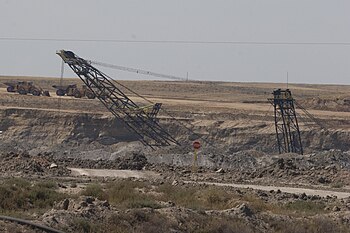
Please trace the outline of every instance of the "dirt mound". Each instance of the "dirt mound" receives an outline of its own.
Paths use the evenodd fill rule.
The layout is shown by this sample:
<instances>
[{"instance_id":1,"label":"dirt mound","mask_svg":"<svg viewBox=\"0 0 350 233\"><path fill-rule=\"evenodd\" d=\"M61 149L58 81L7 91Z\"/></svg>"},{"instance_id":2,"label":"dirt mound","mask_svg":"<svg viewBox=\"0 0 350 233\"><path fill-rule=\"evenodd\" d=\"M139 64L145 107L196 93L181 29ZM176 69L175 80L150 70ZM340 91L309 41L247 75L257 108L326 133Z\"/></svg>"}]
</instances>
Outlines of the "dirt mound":
<instances>
[{"instance_id":1,"label":"dirt mound","mask_svg":"<svg viewBox=\"0 0 350 233\"><path fill-rule=\"evenodd\" d=\"M118 230L117 232L191 232L195 229L207 228L215 232L216 228L224 229L228 227L230 233L237 225L235 224L225 226L231 221L242 223L238 225L243 229L238 232L252 232L250 231L241 231L247 227L251 230L255 228L252 224L244 220L248 214L249 216L253 215L247 206L243 205L235 209L236 211L231 214L217 214L215 211L206 213L176 206L157 209L147 208L121 210L113 208L107 201L101 201L92 197L81 196L78 200L70 199L66 199L56 204L54 208L40 217L42 222L46 225L60 229L64 229L69 232L80 232L82 228L87 232L108 232ZM223 227L217 226L221 223L226 223ZM249 224L249 227L243 225Z\"/></svg>"},{"instance_id":2,"label":"dirt mound","mask_svg":"<svg viewBox=\"0 0 350 233\"><path fill-rule=\"evenodd\" d=\"M329 185L332 187L341 187L350 184L350 151L344 152L337 150L332 150L303 155L289 153L291 154L272 155L257 151L250 150L240 152L217 155L213 154L200 154L198 158L198 174L191 173L193 158L193 154L167 156L149 157L150 165L147 169L156 171L167 177L175 177L178 179L217 182L250 182L269 185L273 183L306 185L312 184L317 185Z\"/></svg>"},{"instance_id":3,"label":"dirt mound","mask_svg":"<svg viewBox=\"0 0 350 233\"><path fill-rule=\"evenodd\" d=\"M328 211L320 210L321 214L301 217L294 214L290 216L283 214L284 209L279 209L282 213L276 214L270 211L269 212L257 211L256 208L261 208L267 205L268 201L264 201L268 195L289 195L281 193L276 194L272 193L261 193L260 195L265 194L259 202L258 198L254 201L261 203L259 207L252 204L244 202L231 209L215 210L195 210L175 205L154 209L152 208L142 208L122 209L116 208L105 201L101 201L95 198L83 196L77 199L66 199L56 204L54 208L45 213L39 218L44 224L59 229L63 229L68 232L132 232L195 232L198 228L206 232L240 232L244 233L253 232L281 232L280 229L289 229L284 232L308 232L310 225L321 226L316 230L310 232L321 232L326 225L330 230L329 232L348 232L346 231L340 231L341 227L348 229L348 212L341 212L338 206L335 214ZM277 211L272 208L281 208L281 206L293 206L299 203L310 203L305 200L310 200L306 195L294 196L295 201L287 201L279 207L275 203L271 203L271 211ZM323 206L318 200L314 200L315 206ZM333 204L332 200L327 200Z\"/></svg>"},{"instance_id":4,"label":"dirt mound","mask_svg":"<svg viewBox=\"0 0 350 233\"><path fill-rule=\"evenodd\" d=\"M70 170L69 170L63 166L59 165L48 155L39 154L35 156L30 155L26 152L17 153L13 152L8 153L0 155L0 170L3 176L11 176L16 175L20 176L35 175L43 176L47 175L54 176L66 176L70 174Z\"/></svg>"},{"instance_id":5,"label":"dirt mound","mask_svg":"<svg viewBox=\"0 0 350 233\"><path fill-rule=\"evenodd\" d=\"M268 170L274 168L281 170L327 170L329 169L346 170L350 171L350 151L344 152L339 150L335 150L331 149L333 150L324 151L310 154L302 155L291 153L276 155L272 155L253 150L237 152L230 155L226 155L219 159L221 163L219 164L229 164L232 166L225 166L226 169L231 169L235 170L244 171L250 170L251 171L264 169Z\"/></svg>"},{"instance_id":6,"label":"dirt mound","mask_svg":"<svg viewBox=\"0 0 350 233\"><path fill-rule=\"evenodd\" d=\"M289 182L298 182L314 184L337 183L347 184L350 182L347 181L350 176L350 152L344 152L336 150L332 150L328 151L320 152L307 155L288 154L271 157L271 163L268 163L264 166L261 165L257 166L255 171L251 173L247 172L250 178L278 179Z\"/></svg>"},{"instance_id":7,"label":"dirt mound","mask_svg":"<svg viewBox=\"0 0 350 233\"><path fill-rule=\"evenodd\" d=\"M66 199L56 204L53 209L45 213L42 217L42 222L52 227L59 228L74 228L69 230L74 233L77 229L71 226L74 225L79 225L79 221L91 221L100 222L104 220L107 216L112 214L110 208L110 204L106 201L101 201L92 197L81 196L77 200L71 199Z\"/></svg>"},{"instance_id":8,"label":"dirt mound","mask_svg":"<svg viewBox=\"0 0 350 233\"><path fill-rule=\"evenodd\" d=\"M223 168L238 171L254 170L255 168L259 166L263 166L270 160L270 156L262 152L253 150L248 150L246 151L242 151L222 156L221 161L218 165Z\"/></svg>"},{"instance_id":9,"label":"dirt mound","mask_svg":"<svg viewBox=\"0 0 350 233\"><path fill-rule=\"evenodd\" d=\"M86 168L93 169L121 169L140 170L142 169L148 164L147 159L143 154L134 153L131 155L122 157L118 157L113 160L98 159L98 160L87 159L75 158L67 158L61 157L57 159L58 162L68 167Z\"/></svg>"}]
</instances>

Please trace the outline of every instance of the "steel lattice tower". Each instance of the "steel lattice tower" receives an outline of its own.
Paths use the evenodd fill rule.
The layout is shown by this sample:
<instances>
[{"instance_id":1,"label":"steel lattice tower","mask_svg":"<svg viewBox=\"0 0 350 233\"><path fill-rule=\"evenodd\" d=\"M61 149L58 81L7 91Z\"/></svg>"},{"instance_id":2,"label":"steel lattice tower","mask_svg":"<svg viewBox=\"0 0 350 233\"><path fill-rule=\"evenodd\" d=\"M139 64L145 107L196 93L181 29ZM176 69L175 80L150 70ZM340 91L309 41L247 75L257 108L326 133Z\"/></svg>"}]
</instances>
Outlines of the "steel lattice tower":
<instances>
[{"instance_id":1,"label":"steel lattice tower","mask_svg":"<svg viewBox=\"0 0 350 233\"><path fill-rule=\"evenodd\" d=\"M289 89L282 90L278 89L273 91L274 99L268 99L270 103L274 106L274 111L275 127L278 147L279 149L279 153L287 153L291 152L301 154L303 154L303 149L301 140L299 127L294 105L294 100L291 93Z\"/></svg>"}]
</instances>

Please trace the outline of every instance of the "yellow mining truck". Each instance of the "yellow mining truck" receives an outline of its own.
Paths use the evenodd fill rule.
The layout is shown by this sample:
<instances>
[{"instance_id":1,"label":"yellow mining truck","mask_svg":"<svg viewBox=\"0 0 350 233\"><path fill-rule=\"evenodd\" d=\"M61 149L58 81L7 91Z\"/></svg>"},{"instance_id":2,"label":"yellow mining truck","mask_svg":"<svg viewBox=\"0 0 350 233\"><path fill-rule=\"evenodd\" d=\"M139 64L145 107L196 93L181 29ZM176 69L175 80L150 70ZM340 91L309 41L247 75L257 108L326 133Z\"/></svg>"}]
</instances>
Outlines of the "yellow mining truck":
<instances>
[{"instance_id":1,"label":"yellow mining truck","mask_svg":"<svg viewBox=\"0 0 350 233\"><path fill-rule=\"evenodd\" d=\"M86 97L90 99L94 99L96 97L94 93L84 85L83 85L80 87L79 87L75 84L72 84L68 85L61 85L63 86L55 85L51 86L56 89L56 92L57 96L65 96L65 95L69 96L73 96L76 98L81 98L86 96Z\"/></svg>"},{"instance_id":2,"label":"yellow mining truck","mask_svg":"<svg viewBox=\"0 0 350 233\"><path fill-rule=\"evenodd\" d=\"M46 96L50 96L49 91L45 91L40 87L33 84L33 82L27 81L15 81L11 82L7 82L3 84L7 85L7 92L17 92L22 95L31 94L35 96L41 96L39 95Z\"/></svg>"}]
</instances>

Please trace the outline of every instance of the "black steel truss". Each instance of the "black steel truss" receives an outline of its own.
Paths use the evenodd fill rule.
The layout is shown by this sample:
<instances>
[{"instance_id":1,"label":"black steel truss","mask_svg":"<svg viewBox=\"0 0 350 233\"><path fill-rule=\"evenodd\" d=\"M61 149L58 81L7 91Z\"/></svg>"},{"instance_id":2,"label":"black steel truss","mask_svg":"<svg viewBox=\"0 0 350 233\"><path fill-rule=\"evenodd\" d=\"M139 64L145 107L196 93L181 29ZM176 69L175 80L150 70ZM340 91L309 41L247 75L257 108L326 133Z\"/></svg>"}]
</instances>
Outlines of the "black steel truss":
<instances>
[{"instance_id":1,"label":"black steel truss","mask_svg":"<svg viewBox=\"0 0 350 233\"><path fill-rule=\"evenodd\" d=\"M275 126L278 148L280 153L287 153L291 152L301 154L303 154L303 149L301 140L299 127L294 105L294 100L292 96L291 91L288 89L284 90L278 89L273 91L274 99L268 99L270 103L274 106L274 112Z\"/></svg>"},{"instance_id":2,"label":"black steel truss","mask_svg":"<svg viewBox=\"0 0 350 233\"><path fill-rule=\"evenodd\" d=\"M156 103L154 106L140 107L125 95L121 89L117 87L110 77L100 71L94 67L87 61L79 57L70 51L61 50L57 53L70 67L79 77L84 83L96 96L105 107L116 117L124 122L129 129L133 131L137 135L139 140L145 145L152 147L157 146L165 146L173 144L179 144L167 131L160 126L156 117L161 107L161 103Z\"/></svg>"}]
</instances>

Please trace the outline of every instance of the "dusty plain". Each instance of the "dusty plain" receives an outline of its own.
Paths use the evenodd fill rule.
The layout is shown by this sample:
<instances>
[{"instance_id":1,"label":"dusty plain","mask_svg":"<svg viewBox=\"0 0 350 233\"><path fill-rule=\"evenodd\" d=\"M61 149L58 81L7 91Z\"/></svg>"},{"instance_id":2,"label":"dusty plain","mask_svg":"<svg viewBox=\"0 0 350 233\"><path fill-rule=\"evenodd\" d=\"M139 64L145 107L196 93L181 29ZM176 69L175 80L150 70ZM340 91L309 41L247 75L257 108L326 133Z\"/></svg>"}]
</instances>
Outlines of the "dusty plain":
<instances>
[{"instance_id":1,"label":"dusty plain","mask_svg":"<svg viewBox=\"0 0 350 233\"><path fill-rule=\"evenodd\" d=\"M350 86L342 85L288 84L297 102L322 123L323 128L307 117L303 111L297 109L305 155L290 154L278 154L275 136L273 108L267 99L272 97L272 91L277 88L286 88L286 84L210 82L194 81L183 82L173 81L117 81L143 97L121 87L130 98L141 106L160 101L165 109L159 113L160 123L181 145L173 145L153 150L139 143L136 136L126 128L120 120L114 118L98 100L80 99L56 96L52 84L82 83L77 79L68 79L25 77L1 77L0 78L0 171L0 207L1 215L19 217L66 232L350 232ZM51 92L51 97L24 95L6 92L4 82L14 80L29 80ZM40 230L8 221L0 221L0 231L40 232ZM193 167L193 153L192 142L197 139L202 142L197 164Z\"/></svg>"}]
</instances>

